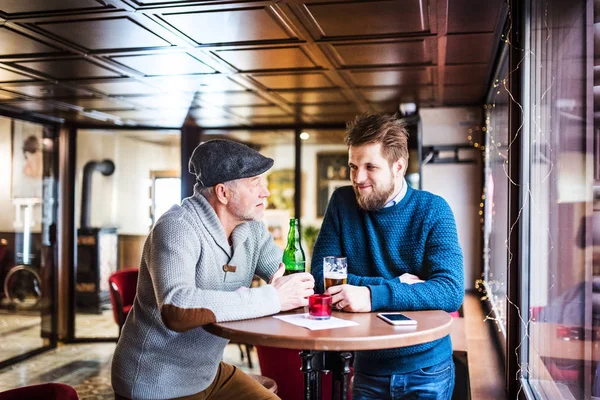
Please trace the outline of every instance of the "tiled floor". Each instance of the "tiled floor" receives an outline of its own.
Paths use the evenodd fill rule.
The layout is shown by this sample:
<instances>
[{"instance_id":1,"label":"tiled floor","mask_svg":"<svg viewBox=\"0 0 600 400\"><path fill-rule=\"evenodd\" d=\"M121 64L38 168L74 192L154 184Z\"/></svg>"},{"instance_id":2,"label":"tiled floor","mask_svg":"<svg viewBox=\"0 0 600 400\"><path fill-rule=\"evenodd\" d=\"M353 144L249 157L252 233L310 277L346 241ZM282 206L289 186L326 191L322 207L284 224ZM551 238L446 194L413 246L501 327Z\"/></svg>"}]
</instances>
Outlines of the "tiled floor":
<instances>
[{"instance_id":1,"label":"tiled floor","mask_svg":"<svg viewBox=\"0 0 600 400\"><path fill-rule=\"evenodd\" d=\"M22 386L47 382L59 382L68 384L75 387L81 400L110 400L114 398L110 383L110 365L115 344L109 343L101 343L97 344L81 344L63 345L53 350L0 371L0 391ZM252 352L254 368L250 369L240 358L240 353L237 345L228 345L225 351L224 360L239 367L246 372L260 373L256 351Z\"/></svg>"},{"instance_id":2,"label":"tiled floor","mask_svg":"<svg viewBox=\"0 0 600 400\"><path fill-rule=\"evenodd\" d=\"M81 400L105 400L114 398L110 383L110 365L115 344L111 343L86 344L62 345L55 349L0 371L0 391L22 386L47 382L62 382L75 387ZM4 312L0 311L0 360L5 360L9 358L43 346L45 341L40 337L41 317L33 312ZM80 313L76 317L76 336L81 338L86 337L118 337L118 328L113 319L111 309L101 315ZM240 356L240 351L237 345L228 345L225 351L224 360L239 367L246 372L260 373L256 351L251 353L254 368L250 369Z\"/></svg>"}]
</instances>

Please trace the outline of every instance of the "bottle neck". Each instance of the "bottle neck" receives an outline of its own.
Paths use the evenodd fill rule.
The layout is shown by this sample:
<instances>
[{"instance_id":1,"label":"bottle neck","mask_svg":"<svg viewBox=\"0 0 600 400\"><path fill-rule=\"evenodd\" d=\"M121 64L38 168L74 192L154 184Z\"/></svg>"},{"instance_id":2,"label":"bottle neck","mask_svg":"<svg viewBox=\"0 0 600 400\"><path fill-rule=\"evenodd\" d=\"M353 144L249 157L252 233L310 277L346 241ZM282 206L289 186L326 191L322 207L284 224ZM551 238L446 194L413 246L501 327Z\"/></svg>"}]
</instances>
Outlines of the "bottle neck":
<instances>
[{"instance_id":1,"label":"bottle neck","mask_svg":"<svg viewBox=\"0 0 600 400\"><path fill-rule=\"evenodd\" d=\"M299 224L297 223L291 222L287 240L288 246L299 245L300 243L300 233Z\"/></svg>"}]
</instances>

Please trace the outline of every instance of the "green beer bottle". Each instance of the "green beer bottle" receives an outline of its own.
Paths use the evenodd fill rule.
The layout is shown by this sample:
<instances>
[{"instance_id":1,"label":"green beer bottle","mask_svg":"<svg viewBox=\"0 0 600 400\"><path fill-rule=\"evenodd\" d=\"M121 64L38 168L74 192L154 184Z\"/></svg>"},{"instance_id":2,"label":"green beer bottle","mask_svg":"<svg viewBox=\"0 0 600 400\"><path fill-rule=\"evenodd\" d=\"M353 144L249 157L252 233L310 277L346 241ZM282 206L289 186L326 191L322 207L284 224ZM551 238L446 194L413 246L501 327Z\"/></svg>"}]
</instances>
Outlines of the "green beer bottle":
<instances>
[{"instance_id":1,"label":"green beer bottle","mask_svg":"<svg viewBox=\"0 0 600 400\"><path fill-rule=\"evenodd\" d=\"M305 254L301 246L300 237L300 228L298 219L290 219L290 225L287 244L283 254L283 262L285 266L285 271L284 275L288 275L300 272L305 272Z\"/></svg>"}]
</instances>

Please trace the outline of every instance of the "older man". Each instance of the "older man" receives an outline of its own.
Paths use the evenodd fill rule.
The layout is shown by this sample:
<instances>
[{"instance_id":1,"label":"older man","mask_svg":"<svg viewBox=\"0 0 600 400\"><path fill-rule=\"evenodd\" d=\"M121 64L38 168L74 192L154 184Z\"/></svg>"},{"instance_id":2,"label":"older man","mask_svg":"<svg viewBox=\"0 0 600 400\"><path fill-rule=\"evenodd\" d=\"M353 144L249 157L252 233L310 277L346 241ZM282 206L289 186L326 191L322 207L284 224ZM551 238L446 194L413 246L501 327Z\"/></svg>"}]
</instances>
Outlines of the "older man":
<instances>
[{"instance_id":1,"label":"older man","mask_svg":"<svg viewBox=\"0 0 600 400\"><path fill-rule=\"evenodd\" d=\"M310 274L305 273L282 277L284 269L280 262L282 254L261 221L268 192L263 174L273 165L273 161L246 146L227 140L212 140L197 146L190 159L189 169L197 178L193 196L185 199L180 206L174 206L159 219L147 239L143 250L135 302L125 324L113 358L112 381L116 399L218 399L223 398L248 399L269 399L278 398L236 368L221 361L228 341L204 331L203 326L209 323L259 317L306 305L306 297L313 293L314 280ZM248 289L255 274L271 283L258 288Z\"/></svg>"}]
</instances>

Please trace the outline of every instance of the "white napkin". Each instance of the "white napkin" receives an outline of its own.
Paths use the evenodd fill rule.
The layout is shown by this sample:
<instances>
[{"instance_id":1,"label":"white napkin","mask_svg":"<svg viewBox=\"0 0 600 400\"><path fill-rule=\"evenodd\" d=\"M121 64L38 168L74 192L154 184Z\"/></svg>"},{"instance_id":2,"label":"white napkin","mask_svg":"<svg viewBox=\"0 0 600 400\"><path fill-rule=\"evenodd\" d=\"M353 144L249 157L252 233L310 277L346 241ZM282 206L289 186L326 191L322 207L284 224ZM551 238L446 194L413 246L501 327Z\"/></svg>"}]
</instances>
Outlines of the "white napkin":
<instances>
[{"instance_id":1,"label":"white napkin","mask_svg":"<svg viewBox=\"0 0 600 400\"><path fill-rule=\"evenodd\" d=\"M307 328L311 330L322 330L327 329L340 328L359 325L357 322L345 320L340 318L332 317L327 320L313 320L308 318L308 312L303 314L298 314L278 316L273 317L292 324Z\"/></svg>"}]
</instances>

